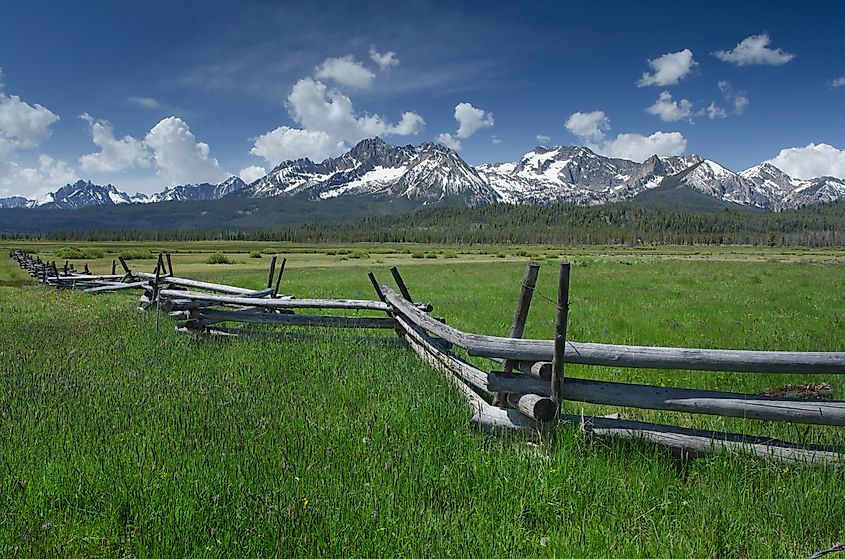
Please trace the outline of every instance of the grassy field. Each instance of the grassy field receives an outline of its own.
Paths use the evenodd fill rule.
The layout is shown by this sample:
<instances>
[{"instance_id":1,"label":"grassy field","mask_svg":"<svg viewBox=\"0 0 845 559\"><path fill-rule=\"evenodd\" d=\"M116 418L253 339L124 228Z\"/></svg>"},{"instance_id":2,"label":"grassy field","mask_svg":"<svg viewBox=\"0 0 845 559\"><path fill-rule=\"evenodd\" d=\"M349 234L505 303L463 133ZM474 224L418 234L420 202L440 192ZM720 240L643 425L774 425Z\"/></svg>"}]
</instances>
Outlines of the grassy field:
<instances>
[{"instance_id":1,"label":"grassy field","mask_svg":"<svg viewBox=\"0 0 845 559\"><path fill-rule=\"evenodd\" d=\"M617 441L586 441L575 428L565 429L554 449L478 435L467 428L470 411L449 384L407 350L389 341L368 341L347 332L323 331L319 337L276 341L198 339L174 333L169 317L135 312L136 294L89 295L57 292L34 284L5 254L11 246L35 249L48 259L69 243L22 243L1 247L0 264L0 556L5 557L750 557L805 557L845 538L844 468L787 467L729 453L681 463L651 445ZM633 250L538 247L296 247L254 243L120 244L76 245L103 250L102 258L88 259L94 272L109 270L114 254L130 250L172 250L177 273L257 288L265 284L269 255L250 259L249 252L276 249L289 260L282 291L297 296L373 297L366 271L387 282L389 266L399 265L415 298L433 302L436 313L460 329L506 335L527 257L544 263L525 336L551 338L556 262L561 256L574 261L569 336L580 341L783 350L842 350L845 339L845 252L690 247ZM641 370L570 366L567 375L752 392L804 379L792 376ZM799 442L845 443L845 430L623 409L632 418L776 436ZM832 384L836 399L845 398L843 377L814 377ZM235 264L207 265L210 252L224 252ZM574 413L612 410L569 403L565 410ZM150 270L154 260L131 260L130 266Z\"/></svg>"}]
</instances>

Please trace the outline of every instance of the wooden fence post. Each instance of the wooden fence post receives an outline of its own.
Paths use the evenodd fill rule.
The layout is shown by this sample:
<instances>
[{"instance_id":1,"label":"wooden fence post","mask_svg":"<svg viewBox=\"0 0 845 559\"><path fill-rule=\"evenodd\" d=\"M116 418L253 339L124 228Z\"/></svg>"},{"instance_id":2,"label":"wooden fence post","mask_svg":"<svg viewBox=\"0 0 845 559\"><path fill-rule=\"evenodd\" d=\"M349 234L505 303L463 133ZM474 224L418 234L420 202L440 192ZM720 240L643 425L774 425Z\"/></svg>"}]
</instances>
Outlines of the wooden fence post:
<instances>
[{"instance_id":1,"label":"wooden fence post","mask_svg":"<svg viewBox=\"0 0 845 559\"><path fill-rule=\"evenodd\" d=\"M158 306L159 293L160 289L160 277L163 270L164 264L163 260L162 253L159 253L157 263L155 269L155 277L152 292L153 296L150 302L151 306L152 305Z\"/></svg>"},{"instance_id":2,"label":"wooden fence post","mask_svg":"<svg viewBox=\"0 0 845 559\"><path fill-rule=\"evenodd\" d=\"M396 266L390 268L391 274L396 282L402 296L408 301L413 303L410 293L399 272Z\"/></svg>"},{"instance_id":3,"label":"wooden fence post","mask_svg":"<svg viewBox=\"0 0 845 559\"><path fill-rule=\"evenodd\" d=\"M275 284L273 296L274 297L278 296L278 291L279 293L281 279L285 269L286 260L287 259L283 257Z\"/></svg>"},{"instance_id":4,"label":"wooden fence post","mask_svg":"<svg viewBox=\"0 0 845 559\"><path fill-rule=\"evenodd\" d=\"M520 294L511 328L508 337L513 338L522 338L524 333L525 325L537 280L540 264L534 261L528 263L522 282ZM512 372L517 363L513 360L507 359L503 365L503 371L508 372Z\"/></svg>"},{"instance_id":5,"label":"wooden fence post","mask_svg":"<svg viewBox=\"0 0 845 559\"><path fill-rule=\"evenodd\" d=\"M274 280L277 257L276 255L273 255L271 260L267 285L268 289L273 287L273 280Z\"/></svg>"},{"instance_id":6,"label":"wooden fence post","mask_svg":"<svg viewBox=\"0 0 845 559\"><path fill-rule=\"evenodd\" d=\"M540 266L536 261L530 261L527 267L522 281L519 299L518 299L515 313L511 328L508 337L511 338L522 338L524 332L525 326ZM506 407L510 405L507 393L502 392L498 392L493 395L493 404L502 407ZM512 372L516 365L516 360L506 359L503 364L502 370L508 373Z\"/></svg>"},{"instance_id":7,"label":"wooden fence post","mask_svg":"<svg viewBox=\"0 0 845 559\"><path fill-rule=\"evenodd\" d=\"M554 344L554 353L552 365L551 396L557 408L557 414L559 417L562 403L562 397L564 358L568 317L569 303L570 267L569 262L561 262L559 276L556 320Z\"/></svg>"},{"instance_id":8,"label":"wooden fence post","mask_svg":"<svg viewBox=\"0 0 845 559\"><path fill-rule=\"evenodd\" d=\"M116 260L113 259L112 263L111 274L114 275L116 274Z\"/></svg>"},{"instance_id":9,"label":"wooden fence post","mask_svg":"<svg viewBox=\"0 0 845 559\"><path fill-rule=\"evenodd\" d=\"M380 301L385 302L385 298L383 293L373 273L368 271L368 276L378 297Z\"/></svg>"},{"instance_id":10,"label":"wooden fence post","mask_svg":"<svg viewBox=\"0 0 845 559\"><path fill-rule=\"evenodd\" d=\"M167 267L168 271L168 275L172 276L174 275L171 258L171 254L169 253L165 253L166 255Z\"/></svg>"}]
</instances>

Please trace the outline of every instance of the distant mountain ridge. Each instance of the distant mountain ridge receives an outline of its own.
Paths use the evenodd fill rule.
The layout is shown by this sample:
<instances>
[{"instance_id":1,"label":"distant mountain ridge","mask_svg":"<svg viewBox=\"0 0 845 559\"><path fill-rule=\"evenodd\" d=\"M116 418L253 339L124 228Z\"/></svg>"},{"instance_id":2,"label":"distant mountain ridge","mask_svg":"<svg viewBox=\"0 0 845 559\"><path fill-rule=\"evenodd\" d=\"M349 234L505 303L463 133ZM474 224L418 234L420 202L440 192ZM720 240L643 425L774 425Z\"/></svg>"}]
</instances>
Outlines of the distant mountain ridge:
<instances>
[{"instance_id":1,"label":"distant mountain ridge","mask_svg":"<svg viewBox=\"0 0 845 559\"><path fill-rule=\"evenodd\" d=\"M648 189L656 187L665 178L675 174L701 161L698 155L669 157L652 156L642 163L601 156L584 147L562 147L548 148L540 146L529 152L517 163L488 164L477 167L481 174L499 194L502 202L515 203L547 204L558 202L569 202L585 205L603 204L631 198Z\"/></svg>"},{"instance_id":2,"label":"distant mountain ridge","mask_svg":"<svg viewBox=\"0 0 845 559\"><path fill-rule=\"evenodd\" d=\"M456 152L440 144L426 143L417 146L393 146L378 138L361 141L344 155L317 163L304 159L283 162L243 191L240 195L258 198L281 196L288 196L311 200L317 200L347 196L373 196L377 198L405 198L425 205L450 200L472 206L499 201L496 192L479 174L477 170L465 162Z\"/></svg>"},{"instance_id":3,"label":"distant mountain ridge","mask_svg":"<svg viewBox=\"0 0 845 559\"><path fill-rule=\"evenodd\" d=\"M679 187L683 186L728 204L775 211L845 199L845 180L833 177L798 179L791 177L770 163L764 163L737 173L698 155L662 157L655 155L640 163L624 159L605 157L583 147L536 147L516 162L490 163L474 167L465 162L455 151L438 144L394 146L378 138L364 139L343 155L317 163L305 158L281 162L265 176L248 185L234 175L218 185L207 183L171 187L152 195L138 194L130 196L111 185L102 186L79 180L35 201L27 201L18 197L0 199L0 207L37 207L53 209L77 209L95 206L166 202L211 201L233 196L252 199L281 198L314 201L364 197L376 203L386 202L423 206L436 205L478 206L495 203L545 205L562 202L584 205L596 205L634 199L659 187L672 177L671 187L664 188L659 195L644 198L670 204ZM684 194L684 203L713 206L703 198Z\"/></svg>"},{"instance_id":4,"label":"distant mountain ridge","mask_svg":"<svg viewBox=\"0 0 845 559\"><path fill-rule=\"evenodd\" d=\"M201 201L216 200L243 188L247 185L238 177L233 176L218 184L207 183L183 185L166 188L161 192L150 195L139 193L131 196L111 185L101 186L82 180L67 185L36 200L30 200L20 197L6 198L0 199L0 208L17 208L21 207L72 210L98 206L111 206L123 204L143 204L174 201Z\"/></svg>"}]
</instances>

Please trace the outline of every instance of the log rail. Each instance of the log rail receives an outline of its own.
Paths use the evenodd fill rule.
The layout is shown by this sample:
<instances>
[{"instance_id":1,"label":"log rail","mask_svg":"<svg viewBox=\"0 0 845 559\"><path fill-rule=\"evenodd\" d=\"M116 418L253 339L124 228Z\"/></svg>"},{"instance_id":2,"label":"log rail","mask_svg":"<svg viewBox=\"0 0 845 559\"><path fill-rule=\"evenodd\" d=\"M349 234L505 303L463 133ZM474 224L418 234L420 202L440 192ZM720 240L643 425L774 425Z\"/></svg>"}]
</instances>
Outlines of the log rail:
<instances>
[{"instance_id":1,"label":"log rail","mask_svg":"<svg viewBox=\"0 0 845 559\"><path fill-rule=\"evenodd\" d=\"M114 260L111 274L90 274L87 264L81 273L66 262L63 266L15 250L9 254L20 266L45 284L93 293L141 288L141 309L159 308L178 321L177 331L233 337L253 333L275 334L253 329L265 326L394 329L407 346L454 385L473 410L471 425L484 431L517 433L533 441L553 440L557 424L577 424L590 436L648 440L688 455L740 450L766 458L798 463L845 463L843 449L802 446L780 441L605 417L582 417L560 411L563 401L749 419L844 427L845 401L815 400L754 395L710 390L623 383L565 376L563 364L651 369L672 369L752 373L845 374L845 352L793 352L634 346L567 341L569 266L562 262L559 279L558 312L554 340L522 339L539 265L532 262L527 268L508 338L465 332L429 315L432 305L412 301L408 286L395 267L390 270L400 292L380 283L369 273L378 300L348 299L300 299L278 293L286 262L283 258L276 277L276 257L271 260L267 288L257 290L174 276L171 255L160 254L154 272L133 272L122 258L118 258L125 274L117 274ZM498 370L484 371L454 352L456 347L475 357L488 358ZM298 314L301 310L329 310L329 315ZM227 326L233 322L251 326L246 329ZM359 313L384 313L378 317Z\"/></svg>"}]
</instances>

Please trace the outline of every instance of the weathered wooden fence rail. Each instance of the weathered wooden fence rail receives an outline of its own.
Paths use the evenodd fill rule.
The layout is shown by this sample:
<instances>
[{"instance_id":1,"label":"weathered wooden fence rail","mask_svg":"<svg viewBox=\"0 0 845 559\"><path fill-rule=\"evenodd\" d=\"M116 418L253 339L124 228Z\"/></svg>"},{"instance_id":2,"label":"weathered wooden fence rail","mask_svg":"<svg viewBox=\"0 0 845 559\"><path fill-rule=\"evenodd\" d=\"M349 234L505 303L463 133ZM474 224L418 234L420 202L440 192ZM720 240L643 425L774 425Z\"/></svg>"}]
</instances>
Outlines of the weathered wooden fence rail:
<instances>
[{"instance_id":1,"label":"weathered wooden fence rail","mask_svg":"<svg viewBox=\"0 0 845 559\"><path fill-rule=\"evenodd\" d=\"M62 288L83 289L90 293L141 288L140 309L154 307L168 313L177 323L177 331L229 336L256 333L265 326L394 329L409 348L442 374L461 392L475 412L470 423L486 431L512 430L537 441L552 436L558 423L577 423L591 435L646 439L692 456L720 450L744 450L759 456L792 462L837 463L845 461L840 449L797 445L781 441L626 420L615 417L583 417L562 412L561 405L566 401L621 407L817 425L845 426L845 401L767 396L688 388L613 382L564 376L564 364L653 369L674 369L752 373L845 374L845 352L794 352L648 347L567 341L569 265L561 265L558 287L557 316L553 340L522 339L540 265L531 262L524 277L508 338L464 332L430 315L431 305L414 301L407 285L396 267L390 270L399 292L369 274L378 300L344 299L299 299L279 293L285 262L284 258L276 276L276 256L271 260L267 288L255 290L174 276L170 254L160 254L153 272L134 272L119 258L124 273L99 275L76 271L66 263L62 268L15 250L9 255L36 278ZM485 371L456 353L456 347L470 356L489 358L496 370ZM332 314L298 314L302 311L328 311ZM248 325L251 329L230 328L231 323Z\"/></svg>"},{"instance_id":2,"label":"weathered wooden fence rail","mask_svg":"<svg viewBox=\"0 0 845 559\"><path fill-rule=\"evenodd\" d=\"M585 343L565 340L568 291L568 267L561 269L556 340L521 340L536 275L533 262L525 273L510 338L464 332L435 319L413 305L404 293L400 294L387 285L380 285L376 293L392 307L398 330L409 342L411 349L461 387L462 393L476 410L472 423L486 429L510 429L539 439L560 421L577 422L592 435L647 439L687 454L740 449L762 456L792 462L842 462L845 458L837 449L802 446L781 441L623 420L614 417L584 418L570 414L556 415L562 402L569 401L603 405L772 421L839 426L845 425L845 401L808 400L685 388L621 383L563 376L563 363L622 367L758 373L829 374L845 373L845 352L785 352L649 347ZM489 358L500 370L484 371L453 353L456 347L473 356Z\"/></svg>"}]
</instances>

